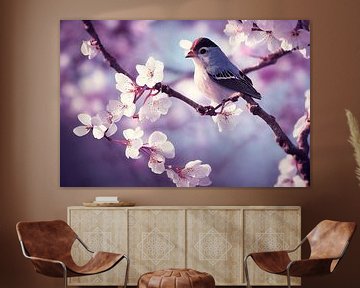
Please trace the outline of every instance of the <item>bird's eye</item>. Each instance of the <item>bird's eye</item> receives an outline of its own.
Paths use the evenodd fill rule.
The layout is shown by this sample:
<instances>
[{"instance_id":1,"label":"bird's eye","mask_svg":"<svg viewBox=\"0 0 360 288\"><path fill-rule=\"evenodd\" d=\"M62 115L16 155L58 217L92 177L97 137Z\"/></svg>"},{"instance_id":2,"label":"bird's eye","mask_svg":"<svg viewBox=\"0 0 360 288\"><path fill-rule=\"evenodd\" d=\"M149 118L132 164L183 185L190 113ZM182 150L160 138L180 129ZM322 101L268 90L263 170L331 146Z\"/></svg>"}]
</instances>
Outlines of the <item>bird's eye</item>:
<instances>
[{"instance_id":1,"label":"bird's eye","mask_svg":"<svg viewBox=\"0 0 360 288\"><path fill-rule=\"evenodd\" d=\"M204 54L208 51L204 48L201 48L199 51L200 54Z\"/></svg>"}]
</instances>

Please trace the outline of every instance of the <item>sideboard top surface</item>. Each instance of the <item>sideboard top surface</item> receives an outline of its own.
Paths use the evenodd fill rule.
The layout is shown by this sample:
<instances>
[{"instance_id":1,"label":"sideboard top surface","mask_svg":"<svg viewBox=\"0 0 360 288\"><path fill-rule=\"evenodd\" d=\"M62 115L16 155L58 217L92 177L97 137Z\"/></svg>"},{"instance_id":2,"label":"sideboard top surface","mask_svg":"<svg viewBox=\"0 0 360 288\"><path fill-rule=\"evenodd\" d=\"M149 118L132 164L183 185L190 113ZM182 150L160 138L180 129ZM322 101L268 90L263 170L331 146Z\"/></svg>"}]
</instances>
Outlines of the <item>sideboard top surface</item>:
<instances>
[{"instance_id":1,"label":"sideboard top surface","mask_svg":"<svg viewBox=\"0 0 360 288\"><path fill-rule=\"evenodd\" d=\"M203 210L201 209L213 209L230 210L235 209L233 210L244 209L248 210L255 209L253 210L262 209L272 209L295 210L301 210L301 206L143 206L121 207L95 207L75 206L69 206L68 209L130 209L134 210L139 209L139 210L150 209L162 209L167 210L172 209L176 210L197 209Z\"/></svg>"}]
</instances>

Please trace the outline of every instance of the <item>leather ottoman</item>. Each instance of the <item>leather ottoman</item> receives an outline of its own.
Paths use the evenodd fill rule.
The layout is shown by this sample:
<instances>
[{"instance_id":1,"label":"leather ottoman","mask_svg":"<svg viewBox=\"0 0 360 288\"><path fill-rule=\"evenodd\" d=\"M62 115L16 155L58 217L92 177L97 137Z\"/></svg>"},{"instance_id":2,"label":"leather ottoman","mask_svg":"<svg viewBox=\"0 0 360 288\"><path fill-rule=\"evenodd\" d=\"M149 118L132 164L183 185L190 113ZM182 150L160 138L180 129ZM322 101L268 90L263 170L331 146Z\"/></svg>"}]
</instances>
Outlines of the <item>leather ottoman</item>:
<instances>
[{"instance_id":1,"label":"leather ottoman","mask_svg":"<svg viewBox=\"0 0 360 288\"><path fill-rule=\"evenodd\" d=\"M141 276L138 281L138 288L215 288L215 281L212 275L204 272L200 272L195 270L189 269L165 269L167 270L162 270L151 272L146 273Z\"/></svg>"}]
</instances>

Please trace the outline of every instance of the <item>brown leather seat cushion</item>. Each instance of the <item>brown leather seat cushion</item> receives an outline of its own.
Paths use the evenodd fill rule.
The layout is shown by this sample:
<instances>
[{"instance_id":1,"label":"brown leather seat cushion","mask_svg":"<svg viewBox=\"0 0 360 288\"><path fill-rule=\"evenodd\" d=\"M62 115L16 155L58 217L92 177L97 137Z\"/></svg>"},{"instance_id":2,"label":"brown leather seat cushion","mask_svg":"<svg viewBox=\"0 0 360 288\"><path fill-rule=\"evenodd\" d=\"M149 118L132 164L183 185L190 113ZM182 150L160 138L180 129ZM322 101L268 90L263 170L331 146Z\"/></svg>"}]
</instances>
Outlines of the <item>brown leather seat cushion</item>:
<instances>
[{"instance_id":1,"label":"brown leather seat cushion","mask_svg":"<svg viewBox=\"0 0 360 288\"><path fill-rule=\"evenodd\" d=\"M196 288L211 288L215 287L215 281L212 275L204 272L200 272L195 270L189 269L168 269L145 273L139 279L138 284L138 288Z\"/></svg>"}]
</instances>

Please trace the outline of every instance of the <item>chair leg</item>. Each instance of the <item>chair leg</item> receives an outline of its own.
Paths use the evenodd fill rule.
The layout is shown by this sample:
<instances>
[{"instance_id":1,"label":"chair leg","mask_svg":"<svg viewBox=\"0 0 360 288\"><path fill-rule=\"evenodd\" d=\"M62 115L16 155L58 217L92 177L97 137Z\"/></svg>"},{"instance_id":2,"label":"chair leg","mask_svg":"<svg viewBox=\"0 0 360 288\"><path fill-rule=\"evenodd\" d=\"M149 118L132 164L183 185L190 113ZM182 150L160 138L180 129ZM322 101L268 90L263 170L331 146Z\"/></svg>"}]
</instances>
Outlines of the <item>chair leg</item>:
<instances>
[{"instance_id":1,"label":"chair leg","mask_svg":"<svg viewBox=\"0 0 360 288\"><path fill-rule=\"evenodd\" d=\"M249 277L248 269L247 260L250 255L247 255L244 259L244 270L245 276L247 287L247 288L251 288Z\"/></svg>"},{"instance_id":2,"label":"chair leg","mask_svg":"<svg viewBox=\"0 0 360 288\"><path fill-rule=\"evenodd\" d=\"M287 269L287 280L288 288L291 288L291 281L289 269Z\"/></svg>"},{"instance_id":3,"label":"chair leg","mask_svg":"<svg viewBox=\"0 0 360 288\"><path fill-rule=\"evenodd\" d=\"M125 275L124 284L123 288L127 288L128 277L129 271L129 267L130 261L128 257L126 256L123 257L126 259L126 270Z\"/></svg>"},{"instance_id":4,"label":"chair leg","mask_svg":"<svg viewBox=\"0 0 360 288\"><path fill-rule=\"evenodd\" d=\"M67 284L67 271L66 266L62 264L63 270L64 268L64 274L63 272L64 278L64 287L67 288L68 287Z\"/></svg>"}]
</instances>

